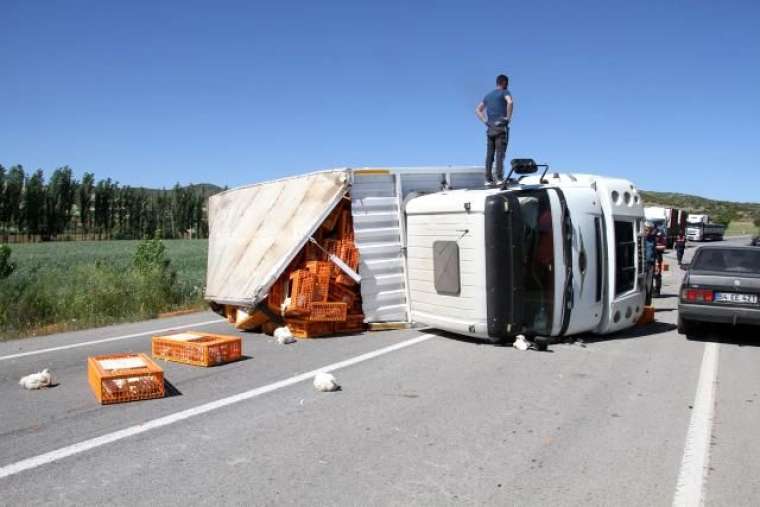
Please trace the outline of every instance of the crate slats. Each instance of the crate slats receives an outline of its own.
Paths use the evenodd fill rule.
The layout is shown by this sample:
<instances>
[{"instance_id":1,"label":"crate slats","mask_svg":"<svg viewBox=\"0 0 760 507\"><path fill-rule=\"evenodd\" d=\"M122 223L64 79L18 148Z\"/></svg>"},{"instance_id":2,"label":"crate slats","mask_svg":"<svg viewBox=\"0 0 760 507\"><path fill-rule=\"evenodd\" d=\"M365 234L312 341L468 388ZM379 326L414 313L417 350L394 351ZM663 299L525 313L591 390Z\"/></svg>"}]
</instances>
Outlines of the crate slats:
<instances>
[{"instance_id":1,"label":"crate slats","mask_svg":"<svg viewBox=\"0 0 760 507\"><path fill-rule=\"evenodd\" d=\"M154 336L152 340L152 353L154 357L170 361L199 366L208 367L239 360L243 354L240 337L197 332L188 332L174 335L162 336Z\"/></svg>"},{"instance_id":2,"label":"crate slats","mask_svg":"<svg viewBox=\"0 0 760 507\"><path fill-rule=\"evenodd\" d=\"M113 354L88 357L88 381L95 396L101 404L111 404L150 399L163 398L165 391L163 370L157 365L145 354Z\"/></svg>"}]
</instances>

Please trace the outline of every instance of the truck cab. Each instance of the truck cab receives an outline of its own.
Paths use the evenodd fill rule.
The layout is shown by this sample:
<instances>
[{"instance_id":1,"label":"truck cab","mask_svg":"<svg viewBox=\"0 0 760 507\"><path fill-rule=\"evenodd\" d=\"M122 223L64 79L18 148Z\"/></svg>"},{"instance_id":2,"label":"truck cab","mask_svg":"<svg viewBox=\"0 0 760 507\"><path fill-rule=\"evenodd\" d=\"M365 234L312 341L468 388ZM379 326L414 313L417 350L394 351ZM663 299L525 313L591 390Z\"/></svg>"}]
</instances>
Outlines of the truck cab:
<instances>
[{"instance_id":1,"label":"truck cab","mask_svg":"<svg viewBox=\"0 0 760 507\"><path fill-rule=\"evenodd\" d=\"M407 271L412 320L446 330L501 342L519 334L530 336L559 336L590 332L604 334L632 326L642 314L644 303L640 230L644 218L639 191L626 180L574 174L553 174L548 176L524 176L505 188L445 191L414 197L406 202Z\"/></svg>"}]
</instances>

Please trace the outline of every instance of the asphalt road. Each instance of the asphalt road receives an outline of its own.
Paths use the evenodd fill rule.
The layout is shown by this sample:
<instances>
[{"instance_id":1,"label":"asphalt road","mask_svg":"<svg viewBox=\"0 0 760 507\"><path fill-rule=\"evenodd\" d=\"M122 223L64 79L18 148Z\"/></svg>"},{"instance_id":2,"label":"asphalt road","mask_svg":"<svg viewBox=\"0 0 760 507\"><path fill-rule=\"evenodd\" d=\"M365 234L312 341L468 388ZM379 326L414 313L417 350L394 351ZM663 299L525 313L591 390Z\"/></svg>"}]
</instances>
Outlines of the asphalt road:
<instances>
[{"instance_id":1,"label":"asphalt road","mask_svg":"<svg viewBox=\"0 0 760 507\"><path fill-rule=\"evenodd\" d=\"M121 351L148 351L154 330L179 327L235 334L233 329L211 313L0 343L0 505L54 505L321 504L672 505L680 476L692 453L684 454L688 434L697 427L695 413L705 350L717 343L717 377L704 384L715 387L709 427L709 466L700 494L707 505L756 505L760 496L757 425L760 420L760 337L752 330L708 334L703 340L687 340L675 332L676 297L681 272L674 266L665 276L664 297L657 300L657 323L603 339L586 336L574 343L552 345L549 352L520 351L418 330L380 332L279 345L267 336L243 333L245 361L208 369L161 362L174 394L163 399L102 407L96 403L86 379L86 356ZM294 376L343 361L334 372L343 389L335 393L317 393L309 381ZM57 387L29 393L16 384L20 376L49 367L60 382ZM394 345L398 348L369 356L362 355Z\"/></svg>"}]
</instances>

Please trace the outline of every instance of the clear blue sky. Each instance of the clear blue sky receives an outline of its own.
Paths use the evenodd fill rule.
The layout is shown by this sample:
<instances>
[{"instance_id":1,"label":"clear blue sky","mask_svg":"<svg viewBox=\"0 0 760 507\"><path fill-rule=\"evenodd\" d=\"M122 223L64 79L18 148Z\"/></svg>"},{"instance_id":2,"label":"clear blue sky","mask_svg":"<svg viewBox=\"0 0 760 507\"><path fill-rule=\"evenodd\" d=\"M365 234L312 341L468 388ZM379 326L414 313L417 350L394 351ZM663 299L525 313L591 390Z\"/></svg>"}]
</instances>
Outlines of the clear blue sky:
<instances>
[{"instance_id":1,"label":"clear blue sky","mask_svg":"<svg viewBox=\"0 0 760 507\"><path fill-rule=\"evenodd\" d=\"M645 189L694 193L717 198L760 201L760 4L754 1L442 2L263 2L131 1L113 2L3 0L0 10L0 163L47 171L68 163L80 175L85 169L130 185L170 186L177 182L210 182L230 186L333 166L483 164L484 134L472 111L500 72L508 73L516 105L508 157L530 156L563 170L626 176Z\"/></svg>"}]
</instances>

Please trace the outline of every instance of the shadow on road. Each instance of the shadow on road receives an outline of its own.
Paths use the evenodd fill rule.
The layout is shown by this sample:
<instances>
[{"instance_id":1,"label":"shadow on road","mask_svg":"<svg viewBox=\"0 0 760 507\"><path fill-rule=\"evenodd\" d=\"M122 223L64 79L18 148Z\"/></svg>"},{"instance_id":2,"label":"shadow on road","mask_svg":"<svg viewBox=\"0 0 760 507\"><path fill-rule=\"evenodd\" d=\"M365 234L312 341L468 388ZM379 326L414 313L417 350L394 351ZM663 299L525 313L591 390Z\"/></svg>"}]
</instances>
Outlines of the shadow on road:
<instances>
[{"instance_id":1,"label":"shadow on road","mask_svg":"<svg viewBox=\"0 0 760 507\"><path fill-rule=\"evenodd\" d=\"M760 347L760 336L756 327L741 325L734 327L723 326L706 323L700 324L701 332L687 336L686 338L691 341L710 342L725 344L731 344L741 346Z\"/></svg>"},{"instance_id":2,"label":"shadow on road","mask_svg":"<svg viewBox=\"0 0 760 507\"><path fill-rule=\"evenodd\" d=\"M164 380L164 390L165 388L164 397L167 398L177 396L181 396L182 394L172 383L165 379Z\"/></svg>"},{"instance_id":3,"label":"shadow on road","mask_svg":"<svg viewBox=\"0 0 760 507\"><path fill-rule=\"evenodd\" d=\"M638 326L624 330L614 334L601 336L602 335L580 335L567 340L566 343L581 342L587 344L627 339L640 338L666 333L676 329L676 325L669 323L657 321L650 324L642 326Z\"/></svg>"}]
</instances>

